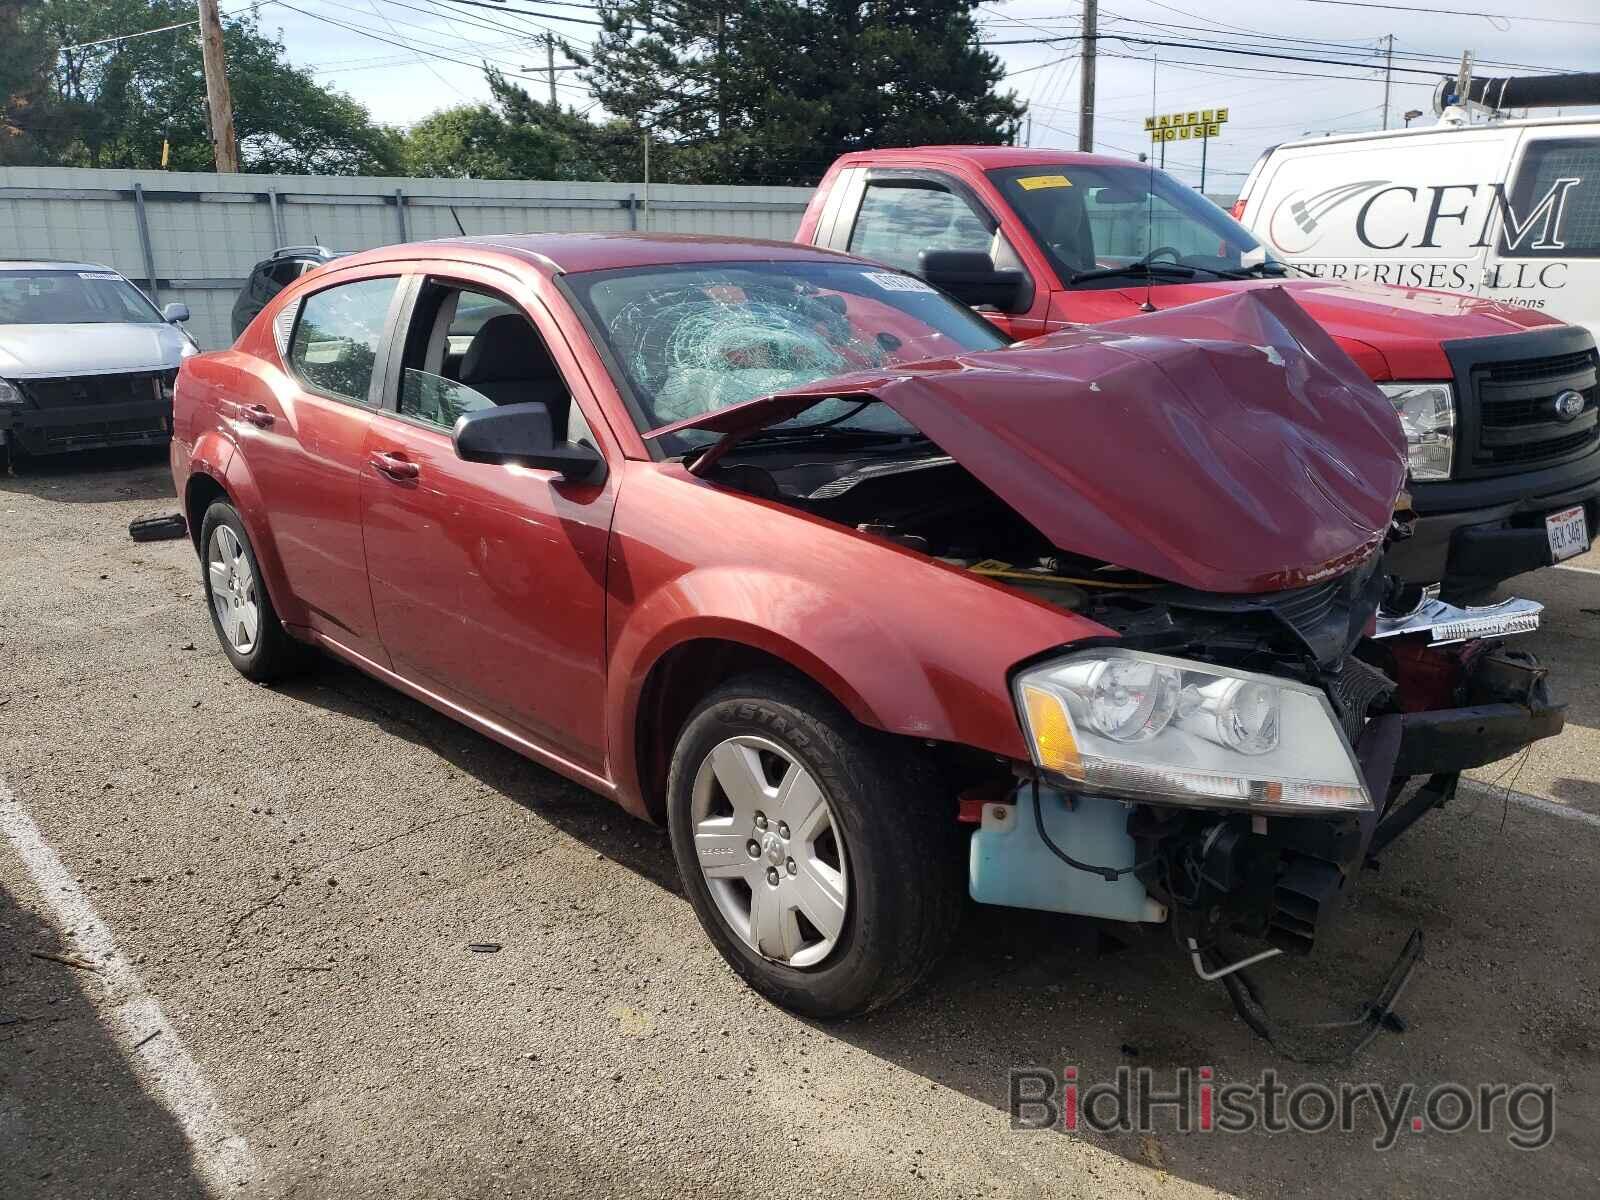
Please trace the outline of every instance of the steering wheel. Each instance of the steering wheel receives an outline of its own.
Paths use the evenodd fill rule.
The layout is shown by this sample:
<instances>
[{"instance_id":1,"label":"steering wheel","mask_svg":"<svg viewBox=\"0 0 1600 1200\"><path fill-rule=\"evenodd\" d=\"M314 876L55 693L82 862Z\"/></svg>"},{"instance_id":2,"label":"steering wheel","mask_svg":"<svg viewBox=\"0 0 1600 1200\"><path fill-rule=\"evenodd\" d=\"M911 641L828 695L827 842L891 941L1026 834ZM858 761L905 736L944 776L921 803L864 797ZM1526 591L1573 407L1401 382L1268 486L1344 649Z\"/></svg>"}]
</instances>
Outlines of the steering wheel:
<instances>
[{"instance_id":1,"label":"steering wheel","mask_svg":"<svg viewBox=\"0 0 1600 1200\"><path fill-rule=\"evenodd\" d=\"M1163 245L1152 250L1139 261L1145 264L1151 264L1158 256L1165 255L1170 256L1175 264L1181 264L1182 253L1176 248L1168 245Z\"/></svg>"}]
</instances>

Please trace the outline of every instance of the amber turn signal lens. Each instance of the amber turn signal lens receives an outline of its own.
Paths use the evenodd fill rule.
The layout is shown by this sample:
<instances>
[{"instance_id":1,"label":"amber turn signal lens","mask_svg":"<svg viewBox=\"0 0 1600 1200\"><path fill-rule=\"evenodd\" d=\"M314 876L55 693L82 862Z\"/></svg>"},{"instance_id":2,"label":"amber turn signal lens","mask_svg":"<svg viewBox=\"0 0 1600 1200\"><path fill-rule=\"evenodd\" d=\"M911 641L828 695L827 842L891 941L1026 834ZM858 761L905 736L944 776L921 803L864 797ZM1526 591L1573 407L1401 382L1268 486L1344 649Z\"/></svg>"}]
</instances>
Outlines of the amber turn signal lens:
<instances>
[{"instance_id":1,"label":"amber turn signal lens","mask_svg":"<svg viewBox=\"0 0 1600 1200\"><path fill-rule=\"evenodd\" d=\"M1023 687L1023 696L1033 737L1039 766L1073 780L1082 780L1084 776L1082 762L1065 707L1057 696L1039 688Z\"/></svg>"}]
</instances>

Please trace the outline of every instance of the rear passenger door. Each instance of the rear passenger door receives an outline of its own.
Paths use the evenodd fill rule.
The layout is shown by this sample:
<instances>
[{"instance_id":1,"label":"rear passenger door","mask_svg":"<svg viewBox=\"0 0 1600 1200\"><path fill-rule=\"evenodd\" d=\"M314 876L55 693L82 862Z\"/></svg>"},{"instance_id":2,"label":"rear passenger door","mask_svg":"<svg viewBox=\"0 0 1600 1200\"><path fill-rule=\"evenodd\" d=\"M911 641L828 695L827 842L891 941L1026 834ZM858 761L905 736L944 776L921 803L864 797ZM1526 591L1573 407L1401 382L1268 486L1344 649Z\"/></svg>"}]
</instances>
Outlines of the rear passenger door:
<instances>
[{"instance_id":1,"label":"rear passenger door","mask_svg":"<svg viewBox=\"0 0 1600 1200\"><path fill-rule=\"evenodd\" d=\"M232 400L223 408L239 452L259 490L264 515L291 591L305 609L310 628L370 658L382 661L366 577L359 504L367 438L380 392L382 363L400 306L402 276L394 274L336 282L296 300L284 354L291 390L259 387Z\"/></svg>"},{"instance_id":2,"label":"rear passenger door","mask_svg":"<svg viewBox=\"0 0 1600 1200\"><path fill-rule=\"evenodd\" d=\"M606 552L617 477L614 469L601 484L566 482L553 472L511 465L464 462L455 455L450 431L461 414L492 405L539 401L549 406L557 439L586 440L617 462L615 450L590 431L593 397L543 303L497 271L464 265L419 278L388 365L385 397L366 444L362 494L365 551L376 623L395 670L419 686L513 730L534 749L603 776L604 615Z\"/></svg>"}]
</instances>

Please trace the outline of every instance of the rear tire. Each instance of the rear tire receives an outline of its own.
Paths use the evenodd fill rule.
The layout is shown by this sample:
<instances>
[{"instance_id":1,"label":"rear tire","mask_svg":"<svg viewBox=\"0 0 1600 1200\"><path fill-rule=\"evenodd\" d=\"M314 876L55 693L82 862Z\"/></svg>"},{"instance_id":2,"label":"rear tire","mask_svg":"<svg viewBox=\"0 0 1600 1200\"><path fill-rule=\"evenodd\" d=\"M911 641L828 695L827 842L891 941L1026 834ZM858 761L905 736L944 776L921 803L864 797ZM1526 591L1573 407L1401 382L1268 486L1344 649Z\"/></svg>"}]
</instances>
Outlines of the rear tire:
<instances>
[{"instance_id":1,"label":"rear tire","mask_svg":"<svg viewBox=\"0 0 1600 1200\"><path fill-rule=\"evenodd\" d=\"M306 647L288 635L277 616L261 574L255 552L237 510L227 500L218 499L207 508L201 526L200 549L207 604L218 639L227 657L241 674L257 683L270 683L302 669L309 655Z\"/></svg>"},{"instance_id":2,"label":"rear tire","mask_svg":"<svg viewBox=\"0 0 1600 1200\"><path fill-rule=\"evenodd\" d=\"M862 727L821 691L778 675L736 679L707 696L687 722L675 748L668 782L668 821L675 858L690 902L715 947L750 986L783 1007L815 1018L834 1019L859 1015L891 1002L917 984L938 960L959 924L965 897L954 802L944 805L932 771L886 736Z\"/></svg>"}]
</instances>

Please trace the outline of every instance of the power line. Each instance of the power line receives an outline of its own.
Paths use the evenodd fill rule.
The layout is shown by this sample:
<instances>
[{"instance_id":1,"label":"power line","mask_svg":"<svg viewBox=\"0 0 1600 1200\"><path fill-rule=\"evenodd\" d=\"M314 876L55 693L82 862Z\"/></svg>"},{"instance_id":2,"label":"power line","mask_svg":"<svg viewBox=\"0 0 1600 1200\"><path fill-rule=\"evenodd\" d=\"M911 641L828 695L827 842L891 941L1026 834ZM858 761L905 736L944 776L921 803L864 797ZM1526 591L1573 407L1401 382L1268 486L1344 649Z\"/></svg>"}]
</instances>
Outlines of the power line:
<instances>
[{"instance_id":1,"label":"power line","mask_svg":"<svg viewBox=\"0 0 1600 1200\"><path fill-rule=\"evenodd\" d=\"M541 11L517 8L498 3L489 3L484 0L444 0L444 2L475 8L482 8L502 13L534 16L549 20L600 27L605 27L605 21L586 18L572 17ZM587 8L591 6L574 4L570 7Z\"/></svg>"},{"instance_id":2,"label":"power line","mask_svg":"<svg viewBox=\"0 0 1600 1200\"><path fill-rule=\"evenodd\" d=\"M471 99L440 72L419 53L414 53L415 60L449 89L465 100ZM380 18L388 29L398 37L402 36L389 19L379 8L376 0L366 0L375 15Z\"/></svg>"},{"instance_id":3,"label":"power line","mask_svg":"<svg viewBox=\"0 0 1600 1200\"><path fill-rule=\"evenodd\" d=\"M1114 40L1126 44L1181 48L1216 53L1329 66L1342 66L1360 70L1375 70L1380 63L1354 62L1346 59L1322 58L1292 55L1256 49L1247 49L1234 45L1185 40L1148 38L1118 33L1105 33L1094 36L1097 41ZM1062 35L1049 38L1006 40L982 43L986 46L1041 44L1052 44L1063 41L1087 41L1086 35ZM1439 70L1396 66L1394 70L1412 74L1425 75L1435 80L1445 73Z\"/></svg>"},{"instance_id":4,"label":"power line","mask_svg":"<svg viewBox=\"0 0 1600 1200\"><path fill-rule=\"evenodd\" d=\"M116 35L82 43L64 45L57 48L58 53L71 50L84 49L107 44L116 43L192 27L199 25L201 20L196 19L145 30ZM223 16L238 17L271 3L276 0L257 0L258 1L240 9L224 13Z\"/></svg>"},{"instance_id":5,"label":"power line","mask_svg":"<svg viewBox=\"0 0 1600 1200\"><path fill-rule=\"evenodd\" d=\"M300 15L338 27L367 38L411 52L423 53L430 57L456 65L480 68L487 62L494 62L507 69L503 72L509 76L521 79L535 78L518 70L509 69L507 60L488 55L479 55L477 61L470 61L460 58L452 57L452 53L469 53L465 50L426 43L420 44L431 46L429 50L419 51L416 45L406 41L398 41L373 32L365 28L347 23L326 15L300 8L283 0L271 0L276 4ZM568 89L588 95L586 89L571 87Z\"/></svg>"},{"instance_id":6,"label":"power line","mask_svg":"<svg viewBox=\"0 0 1600 1200\"><path fill-rule=\"evenodd\" d=\"M1509 23L1515 21L1549 24L1559 24L1592 27L1600 27L1600 20L1591 20L1494 13L1490 12L1380 3L1369 0L1298 0L1298 2L1337 6L1393 11L1479 18Z\"/></svg>"}]
</instances>

